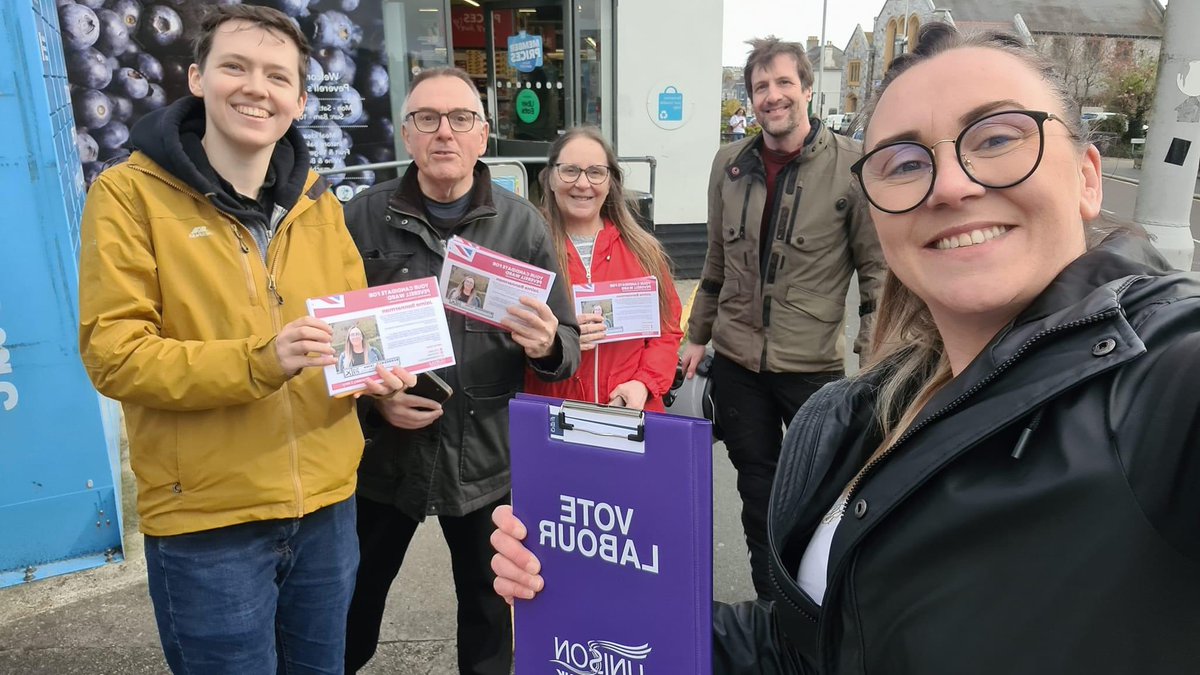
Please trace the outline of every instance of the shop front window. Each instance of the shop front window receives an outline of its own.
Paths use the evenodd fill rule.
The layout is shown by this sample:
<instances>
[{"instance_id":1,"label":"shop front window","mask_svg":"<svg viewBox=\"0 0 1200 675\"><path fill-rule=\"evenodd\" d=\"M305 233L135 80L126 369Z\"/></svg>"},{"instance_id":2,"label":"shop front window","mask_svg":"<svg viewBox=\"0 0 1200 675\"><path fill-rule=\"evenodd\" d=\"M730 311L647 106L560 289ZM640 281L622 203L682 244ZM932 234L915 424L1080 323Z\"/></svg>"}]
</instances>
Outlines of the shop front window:
<instances>
[{"instance_id":1,"label":"shop front window","mask_svg":"<svg viewBox=\"0 0 1200 675\"><path fill-rule=\"evenodd\" d=\"M612 75L610 55L612 51L612 29L611 0L573 0L575 12L575 41L577 58L578 88L578 111L576 117L578 123L600 126L607 134L611 134L611 111L604 101L612 100L612 96L605 96L607 89L611 89Z\"/></svg>"}]
</instances>

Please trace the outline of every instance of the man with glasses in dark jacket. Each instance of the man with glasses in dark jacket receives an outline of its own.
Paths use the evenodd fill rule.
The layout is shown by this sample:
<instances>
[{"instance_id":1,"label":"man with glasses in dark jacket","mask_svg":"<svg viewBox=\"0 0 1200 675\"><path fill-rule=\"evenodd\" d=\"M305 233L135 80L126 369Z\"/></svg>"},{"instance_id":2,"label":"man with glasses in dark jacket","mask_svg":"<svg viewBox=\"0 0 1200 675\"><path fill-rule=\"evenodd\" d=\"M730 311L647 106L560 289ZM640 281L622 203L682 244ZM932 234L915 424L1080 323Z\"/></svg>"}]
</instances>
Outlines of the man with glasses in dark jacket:
<instances>
[{"instance_id":1,"label":"man with glasses in dark jacket","mask_svg":"<svg viewBox=\"0 0 1200 675\"><path fill-rule=\"evenodd\" d=\"M457 68L428 69L414 78L403 110L402 139L413 161L403 176L366 190L346 205L346 220L363 258L370 286L440 275L448 239L454 235L558 274L547 304L528 297L510 308L500 328L449 312L448 319L457 365L438 372L455 391L442 402L404 393L360 404L367 445L359 472L358 521L361 561L348 621L346 671L354 674L374 655L387 594L418 524L427 516L437 516L450 549L458 604L458 660L461 673L508 675L511 669L511 623L507 606L492 590L491 510L509 500L508 401L521 387L526 367L548 382L570 378L579 364L579 331L563 275L558 271L547 227L532 203L492 183L487 166L477 160L486 148L489 127L471 77Z\"/></svg>"}]
</instances>

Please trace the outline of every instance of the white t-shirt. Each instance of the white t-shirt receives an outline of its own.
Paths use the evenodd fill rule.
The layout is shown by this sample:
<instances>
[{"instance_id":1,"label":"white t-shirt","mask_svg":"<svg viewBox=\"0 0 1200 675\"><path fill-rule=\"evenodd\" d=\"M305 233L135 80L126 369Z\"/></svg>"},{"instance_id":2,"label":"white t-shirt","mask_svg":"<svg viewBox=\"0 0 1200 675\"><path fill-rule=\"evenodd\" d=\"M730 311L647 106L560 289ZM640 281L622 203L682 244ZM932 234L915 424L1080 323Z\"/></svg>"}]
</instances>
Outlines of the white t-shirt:
<instances>
[{"instance_id":1,"label":"white t-shirt","mask_svg":"<svg viewBox=\"0 0 1200 675\"><path fill-rule=\"evenodd\" d=\"M838 513L835 517L822 519L807 547L801 561L797 580L799 585L819 606L823 604L823 600L827 585L828 569L832 540L836 531L842 520L842 514Z\"/></svg>"},{"instance_id":2,"label":"white t-shirt","mask_svg":"<svg viewBox=\"0 0 1200 675\"><path fill-rule=\"evenodd\" d=\"M736 113L729 118L729 125L732 133L745 133L747 118Z\"/></svg>"}]
</instances>

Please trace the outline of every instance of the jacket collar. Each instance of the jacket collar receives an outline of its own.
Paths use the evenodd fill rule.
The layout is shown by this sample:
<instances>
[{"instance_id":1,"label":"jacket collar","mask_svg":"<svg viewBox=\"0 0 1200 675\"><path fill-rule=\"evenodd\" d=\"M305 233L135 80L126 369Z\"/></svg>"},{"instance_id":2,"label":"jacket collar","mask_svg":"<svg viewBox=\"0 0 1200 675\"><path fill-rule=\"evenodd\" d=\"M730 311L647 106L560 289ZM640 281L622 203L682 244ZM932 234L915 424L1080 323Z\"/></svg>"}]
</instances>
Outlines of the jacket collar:
<instances>
[{"instance_id":1,"label":"jacket collar","mask_svg":"<svg viewBox=\"0 0 1200 675\"><path fill-rule=\"evenodd\" d=\"M726 169L726 174L729 179L734 181L751 174L765 175L763 164L763 154L766 150L763 134L759 133L740 150L735 159ZM818 119L810 118L811 129L804 142L803 150L792 163L803 164L834 142L833 133Z\"/></svg>"},{"instance_id":2,"label":"jacket collar","mask_svg":"<svg viewBox=\"0 0 1200 675\"><path fill-rule=\"evenodd\" d=\"M411 162L396 188L389 197L389 207L403 214L424 222L428 219L424 203L425 199L418 180L419 170L415 162ZM487 165L477 159L473 172L473 183L470 192L470 204L462 222L466 222L497 215L492 192L493 185Z\"/></svg>"},{"instance_id":3,"label":"jacket collar","mask_svg":"<svg viewBox=\"0 0 1200 675\"><path fill-rule=\"evenodd\" d=\"M165 107L151 112L140 118L131 131L131 145L151 159L157 166L208 199L219 209L236 217L243 216L242 206L210 176L215 176L201 143L206 130L205 101L198 97L186 96ZM305 190L310 188L309 157L306 143L294 123L276 144L270 163L275 174L274 203L290 210Z\"/></svg>"}]
</instances>

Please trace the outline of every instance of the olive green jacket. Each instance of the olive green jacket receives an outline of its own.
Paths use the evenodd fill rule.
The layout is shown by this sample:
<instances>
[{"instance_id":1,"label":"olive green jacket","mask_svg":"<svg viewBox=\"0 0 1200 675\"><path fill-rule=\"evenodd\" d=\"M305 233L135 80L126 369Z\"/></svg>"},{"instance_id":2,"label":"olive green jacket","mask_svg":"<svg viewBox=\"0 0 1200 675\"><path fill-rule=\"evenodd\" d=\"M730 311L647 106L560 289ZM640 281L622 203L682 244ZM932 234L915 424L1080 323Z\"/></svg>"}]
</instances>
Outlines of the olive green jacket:
<instances>
[{"instance_id":1,"label":"olive green jacket","mask_svg":"<svg viewBox=\"0 0 1200 675\"><path fill-rule=\"evenodd\" d=\"M766 231L772 242L764 255L760 246L760 223L767 204L761 135L723 146L714 158L708 192L708 250L688 326L688 341L697 344L712 342L715 351L754 372L834 372L843 370L843 318L851 274L858 271L861 324L854 351L862 353L866 346L871 314L885 274L884 260L864 196L848 169L862 155L859 142L834 134L821 124L802 153L779 173L772 219Z\"/></svg>"}]
</instances>

